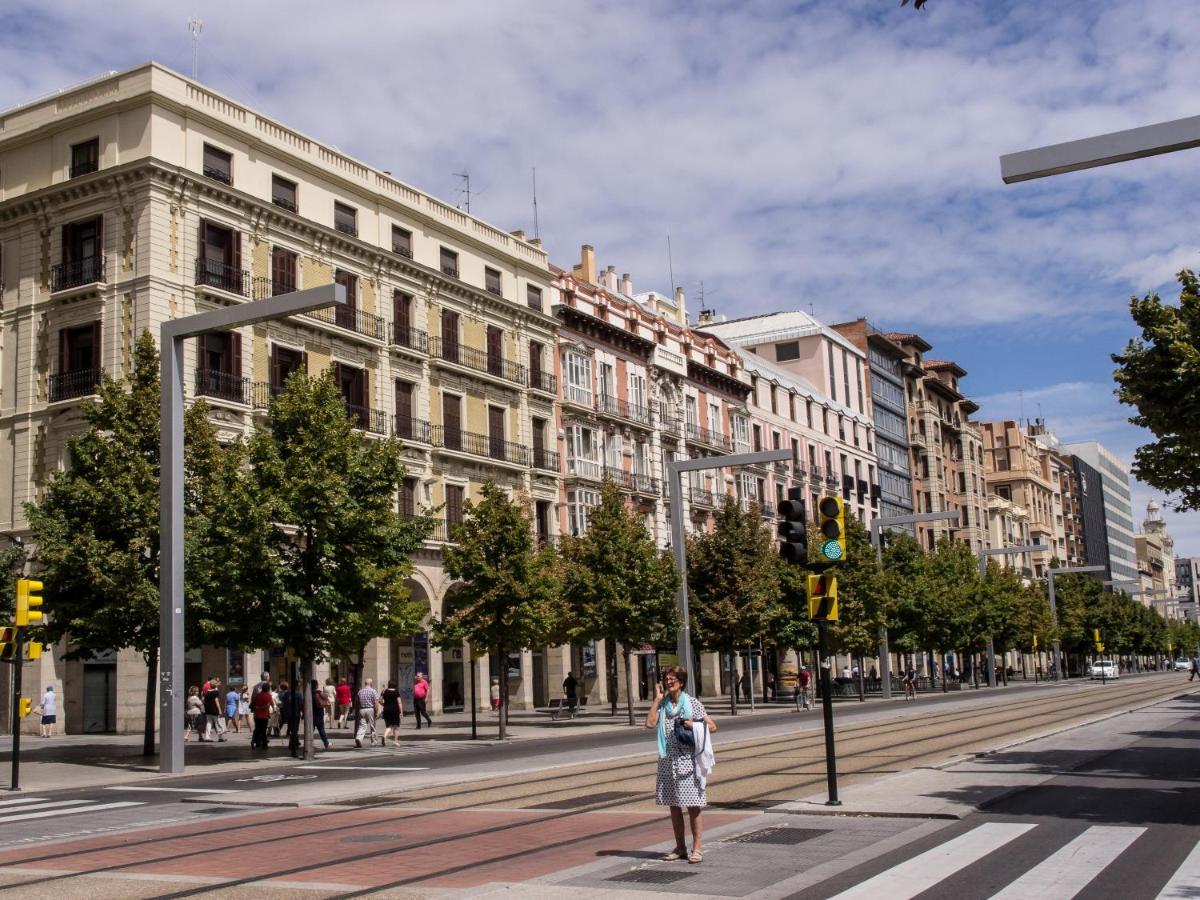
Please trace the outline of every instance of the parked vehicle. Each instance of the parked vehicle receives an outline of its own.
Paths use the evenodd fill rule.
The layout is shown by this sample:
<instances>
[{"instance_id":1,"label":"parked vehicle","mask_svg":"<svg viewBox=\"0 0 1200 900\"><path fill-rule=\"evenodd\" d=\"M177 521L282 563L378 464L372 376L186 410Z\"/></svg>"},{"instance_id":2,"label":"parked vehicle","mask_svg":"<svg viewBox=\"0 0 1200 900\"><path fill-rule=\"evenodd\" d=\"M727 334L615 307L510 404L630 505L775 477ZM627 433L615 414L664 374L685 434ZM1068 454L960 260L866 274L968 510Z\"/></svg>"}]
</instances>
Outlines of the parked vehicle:
<instances>
[{"instance_id":1,"label":"parked vehicle","mask_svg":"<svg viewBox=\"0 0 1200 900\"><path fill-rule=\"evenodd\" d=\"M1190 661L1185 658L1179 658L1174 661L1174 669L1177 671L1186 671L1190 670Z\"/></svg>"},{"instance_id":2,"label":"parked vehicle","mask_svg":"<svg viewBox=\"0 0 1200 900\"><path fill-rule=\"evenodd\" d=\"M1100 660L1091 665L1090 672L1091 679L1117 679L1119 676L1118 668L1112 661L1104 660Z\"/></svg>"}]
</instances>

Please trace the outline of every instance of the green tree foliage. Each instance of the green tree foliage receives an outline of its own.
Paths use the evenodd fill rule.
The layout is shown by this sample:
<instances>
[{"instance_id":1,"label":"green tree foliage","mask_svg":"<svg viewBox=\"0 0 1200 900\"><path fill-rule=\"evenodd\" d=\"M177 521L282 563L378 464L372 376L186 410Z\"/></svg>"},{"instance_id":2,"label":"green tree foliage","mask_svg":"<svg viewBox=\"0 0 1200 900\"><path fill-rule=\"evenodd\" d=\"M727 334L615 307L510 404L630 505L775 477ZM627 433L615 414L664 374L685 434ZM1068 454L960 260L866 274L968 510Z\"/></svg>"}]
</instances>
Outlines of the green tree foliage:
<instances>
[{"instance_id":1,"label":"green tree foliage","mask_svg":"<svg viewBox=\"0 0 1200 900\"><path fill-rule=\"evenodd\" d=\"M834 646L859 655L874 653L878 646L880 628L888 624L891 609L882 569L878 562L867 530L847 508L845 515L846 555L827 571L837 577L838 587L839 622L832 632ZM810 529L812 551L810 558L816 558L816 529Z\"/></svg>"},{"instance_id":2,"label":"green tree foliage","mask_svg":"<svg viewBox=\"0 0 1200 900\"><path fill-rule=\"evenodd\" d=\"M816 648L818 637L817 628L808 617L807 588L807 571L776 556L774 562L780 590L779 597L769 604L763 616L763 636L767 643L778 648L798 651Z\"/></svg>"},{"instance_id":3,"label":"green tree foliage","mask_svg":"<svg viewBox=\"0 0 1200 900\"><path fill-rule=\"evenodd\" d=\"M722 509L717 512L714 529L710 533L697 532L688 538L688 576L693 643L697 649L732 654L762 634L770 606L780 599L781 587L778 575L776 546L755 505L744 511L732 496L727 496ZM737 685L731 669L731 708L736 710Z\"/></svg>"},{"instance_id":4,"label":"green tree foliage","mask_svg":"<svg viewBox=\"0 0 1200 900\"><path fill-rule=\"evenodd\" d=\"M614 482L606 480L601 488L601 503L591 510L587 532L581 538L564 537L561 549L564 595L570 607L572 640L610 640L622 647L626 679L628 722L634 724L631 650L642 643L673 643L678 623L675 595L679 585L679 573L670 557L656 549L653 540L638 517L626 505Z\"/></svg>"},{"instance_id":5,"label":"green tree foliage","mask_svg":"<svg viewBox=\"0 0 1200 900\"><path fill-rule=\"evenodd\" d=\"M977 558L966 543L942 540L928 557L925 583L925 605L921 612L920 627L923 645L944 652L968 648L978 640L978 627L976 623L975 598L979 583Z\"/></svg>"},{"instance_id":6,"label":"green tree foliage","mask_svg":"<svg viewBox=\"0 0 1200 900\"><path fill-rule=\"evenodd\" d=\"M479 500L464 503L464 523L454 529L453 544L446 548L444 559L445 572L462 583L454 591L454 604L433 627L434 642L440 647L459 646L464 640L470 644L473 656L480 649L496 655L500 662L502 706L498 733L502 740L506 735L508 700L508 651L545 645L562 638L568 618L561 590L561 580L557 558L552 548L535 548L528 504L514 501L490 481L481 488Z\"/></svg>"},{"instance_id":7,"label":"green tree foliage","mask_svg":"<svg viewBox=\"0 0 1200 900\"><path fill-rule=\"evenodd\" d=\"M889 533L883 552L884 564L882 589L889 599L889 644L897 651L913 654L929 647L925 640L925 612L927 569L927 556L917 542L908 532Z\"/></svg>"},{"instance_id":8,"label":"green tree foliage","mask_svg":"<svg viewBox=\"0 0 1200 900\"><path fill-rule=\"evenodd\" d=\"M67 658L85 659L99 652L132 648L141 653L147 664L144 753L153 754L159 637L159 477L160 422L159 357L153 338L145 331L135 343L131 376L124 381L105 377L98 390L99 399L81 404L85 428L68 442L69 467L52 478L40 501L26 506L45 589L47 638L54 643L67 636ZM185 414L185 460L188 482L187 507L196 506L203 465L190 448L209 445L213 440L204 405L197 402Z\"/></svg>"},{"instance_id":9,"label":"green tree foliage","mask_svg":"<svg viewBox=\"0 0 1200 900\"><path fill-rule=\"evenodd\" d=\"M1178 306L1163 303L1157 294L1131 298L1130 309L1134 322L1141 330L1141 336L1130 340L1122 354L1113 354L1118 400L1137 409L1129 421L1149 430L1157 440L1135 450L1133 473L1141 481L1174 496L1173 503L1177 510L1200 509L1200 286L1194 273L1184 269L1177 276L1182 289Z\"/></svg>"}]
</instances>

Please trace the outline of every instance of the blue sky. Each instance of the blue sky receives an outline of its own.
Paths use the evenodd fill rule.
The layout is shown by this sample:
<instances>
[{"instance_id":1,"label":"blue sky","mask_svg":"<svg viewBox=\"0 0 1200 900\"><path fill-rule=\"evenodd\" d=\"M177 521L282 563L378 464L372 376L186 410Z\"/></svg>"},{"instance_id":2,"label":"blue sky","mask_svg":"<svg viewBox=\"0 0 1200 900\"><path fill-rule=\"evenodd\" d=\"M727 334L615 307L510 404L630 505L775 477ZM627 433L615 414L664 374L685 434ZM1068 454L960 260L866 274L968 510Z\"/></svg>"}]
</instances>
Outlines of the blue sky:
<instances>
[{"instance_id":1,"label":"blue sky","mask_svg":"<svg viewBox=\"0 0 1200 900\"><path fill-rule=\"evenodd\" d=\"M531 172L537 169L540 232L555 262L569 267L583 242L595 245L600 263L632 274L635 289L669 289L667 235L671 239L675 276L694 300L703 281L708 305L731 317L784 308L809 308L830 321L866 314L888 328L917 331L971 373L964 384L990 418L1042 415L1065 440L1097 438L1127 459L1144 439L1113 398L1109 356L1129 339L1128 297L1154 290L1175 297L1174 272L1197 263L1197 237L1179 208L1200 160L1196 150L1009 187L1001 184L998 157L1006 152L1197 114L1194 55L1200 20L1158 0L931 0L921 13L894 0L558 3L551 0L475 0L438 4L278 2L166 4L133 0L105 5L7 0L0 17L0 106L5 108L96 75L154 59L187 73L192 65L188 16L202 19L198 76L213 87L433 194L458 201L456 171L472 173L472 212L502 227L533 230ZM1200 515L1169 516L1180 554L1200 554ZM1135 484L1135 521L1152 493Z\"/></svg>"}]
</instances>

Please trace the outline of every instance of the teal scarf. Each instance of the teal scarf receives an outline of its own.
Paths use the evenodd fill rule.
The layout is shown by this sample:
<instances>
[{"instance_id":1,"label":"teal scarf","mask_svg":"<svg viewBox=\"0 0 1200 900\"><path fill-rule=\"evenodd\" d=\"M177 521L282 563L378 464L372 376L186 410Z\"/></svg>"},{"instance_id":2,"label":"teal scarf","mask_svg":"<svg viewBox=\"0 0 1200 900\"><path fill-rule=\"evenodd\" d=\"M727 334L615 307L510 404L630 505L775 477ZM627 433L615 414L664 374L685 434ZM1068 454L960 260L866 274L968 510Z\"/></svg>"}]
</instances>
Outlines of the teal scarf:
<instances>
[{"instance_id":1,"label":"teal scarf","mask_svg":"<svg viewBox=\"0 0 1200 900\"><path fill-rule=\"evenodd\" d=\"M681 692L678 706L672 706L669 696L664 699L663 704L659 709L657 734L659 758L667 758L666 723L668 715L674 716L677 710L682 713L682 717L689 720L693 719L691 703L686 692Z\"/></svg>"}]
</instances>

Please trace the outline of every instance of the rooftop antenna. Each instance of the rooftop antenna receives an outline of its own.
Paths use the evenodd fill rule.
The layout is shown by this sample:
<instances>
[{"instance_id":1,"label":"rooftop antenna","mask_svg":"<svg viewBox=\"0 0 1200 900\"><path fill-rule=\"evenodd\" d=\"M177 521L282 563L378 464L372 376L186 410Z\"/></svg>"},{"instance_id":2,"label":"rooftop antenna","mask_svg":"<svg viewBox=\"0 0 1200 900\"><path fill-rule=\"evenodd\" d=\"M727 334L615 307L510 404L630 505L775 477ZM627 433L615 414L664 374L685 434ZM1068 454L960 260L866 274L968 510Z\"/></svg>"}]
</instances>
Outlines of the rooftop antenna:
<instances>
[{"instance_id":1,"label":"rooftop antenna","mask_svg":"<svg viewBox=\"0 0 1200 900\"><path fill-rule=\"evenodd\" d=\"M1020 420L1025 420L1023 400L1023 389L1019 389L1019 414Z\"/></svg>"},{"instance_id":2,"label":"rooftop antenna","mask_svg":"<svg viewBox=\"0 0 1200 900\"><path fill-rule=\"evenodd\" d=\"M810 300L810 317L815 318L815 311L813 303Z\"/></svg>"},{"instance_id":3,"label":"rooftop antenna","mask_svg":"<svg viewBox=\"0 0 1200 900\"><path fill-rule=\"evenodd\" d=\"M673 296L675 289L675 280L673 270L673 259L670 235L668 233L667 237L669 270L671 287L670 291Z\"/></svg>"},{"instance_id":4,"label":"rooftop antenna","mask_svg":"<svg viewBox=\"0 0 1200 900\"><path fill-rule=\"evenodd\" d=\"M461 173L453 173L454 176L463 179L463 186L459 191L465 195L465 211L463 203L456 206L457 209L464 210L468 215L472 212L470 208L471 196L470 176L469 172L465 171Z\"/></svg>"},{"instance_id":5,"label":"rooftop antenna","mask_svg":"<svg viewBox=\"0 0 1200 900\"><path fill-rule=\"evenodd\" d=\"M199 38L203 25L202 21L198 17L193 17L188 19L187 26L192 38L192 80L198 80L198 52Z\"/></svg>"},{"instance_id":6,"label":"rooftop antenna","mask_svg":"<svg viewBox=\"0 0 1200 900\"><path fill-rule=\"evenodd\" d=\"M536 166L532 170L533 205L534 223L534 236L535 240L540 239L538 219L536 176Z\"/></svg>"}]
</instances>

